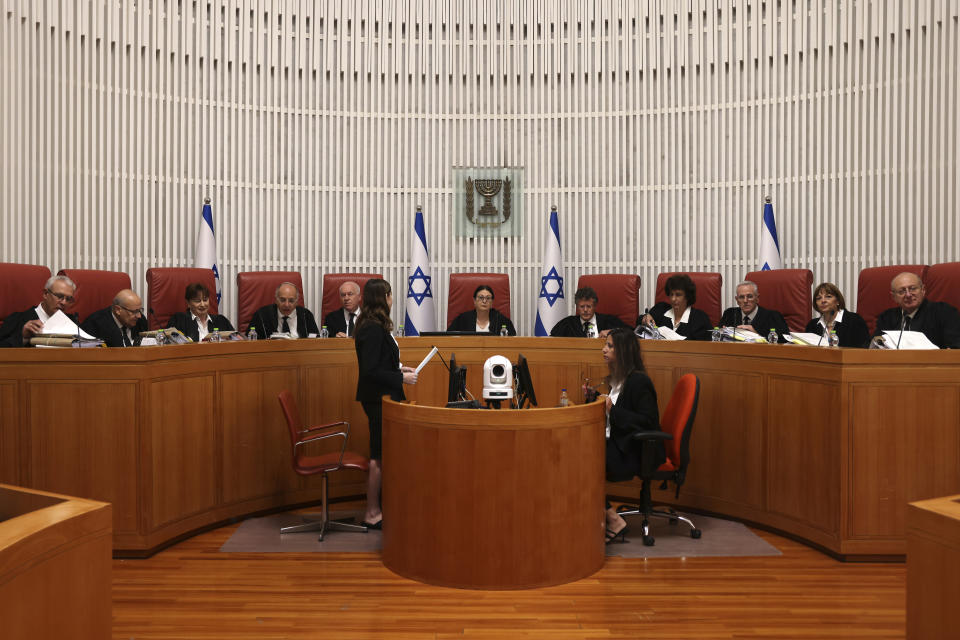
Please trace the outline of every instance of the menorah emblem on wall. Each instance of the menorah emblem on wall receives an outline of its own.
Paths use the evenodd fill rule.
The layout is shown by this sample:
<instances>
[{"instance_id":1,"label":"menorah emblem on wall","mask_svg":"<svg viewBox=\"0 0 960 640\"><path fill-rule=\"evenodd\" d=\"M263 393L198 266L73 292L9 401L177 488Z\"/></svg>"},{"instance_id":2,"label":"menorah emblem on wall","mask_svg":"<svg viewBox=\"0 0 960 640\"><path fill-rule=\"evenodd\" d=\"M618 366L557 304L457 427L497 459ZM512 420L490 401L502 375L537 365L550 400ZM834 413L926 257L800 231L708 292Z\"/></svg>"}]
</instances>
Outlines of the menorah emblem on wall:
<instances>
[{"instance_id":1,"label":"menorah emblem on wall","mask_svg":"<svg viewBox=\"0 0 960 640\"><path fill-rule=\"evenodd\" d=\"M511 216L511 182L509 178L482 178L474 179L467 177L464 182L465 188L465 215L469 221L479 226L495 226L506 222ZM498 219L500 212L495 204L493 199L500 193L503 189L502 205L503 211L503 220ZM474 206L474 190L484 198L484 204L475 213Z\"/></svg>"}]
</instances>

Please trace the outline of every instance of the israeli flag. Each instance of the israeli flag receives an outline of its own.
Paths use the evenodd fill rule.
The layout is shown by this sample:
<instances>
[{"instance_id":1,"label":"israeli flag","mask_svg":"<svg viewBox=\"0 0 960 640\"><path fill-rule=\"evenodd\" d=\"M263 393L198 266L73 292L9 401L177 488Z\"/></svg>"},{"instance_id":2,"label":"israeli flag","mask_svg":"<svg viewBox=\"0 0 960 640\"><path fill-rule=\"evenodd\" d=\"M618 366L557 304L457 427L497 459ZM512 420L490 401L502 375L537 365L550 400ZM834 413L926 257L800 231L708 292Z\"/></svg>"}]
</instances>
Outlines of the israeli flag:
<instances>
[{"instance_id":1,"label":"israeli flag","mask_svg":"<svg viewBox=\"0 0 960 640\"><path fill-rule=\"evenodd\" d=\"M417 207L414 226L414 232L412 251L412 260L407 292L404 331L404 336L419 336L422 331L436 331L436 316L434 298L432 291L432 276L430 267L428 247L425 232L422 209Z\"/></svg>"},{"instance_id":2,"label":"israeli flag","mask_svg":"<svg viewBox=\"0 0 960 640\"><path fill-rule=\"evenodd\" d=\"M561 245L557 209L553 206L550 214L544 252L544 260L537 305L537 313L535 325L535 336L549 336L551 331L555 324L565 317L565 303Z\"/></svg>"},{"instance_id":3,"label":"israeli flag","mask_svg":"<svg viewBox=\"0 0 960 640\"><path fill-rule=\"evenodd\" d=\"M216 290L216 297L218 308L221 302L222 294L221 280L217 262L216 244L211 204L208 197L204 202L200 227L197 239L195 256L195 268L211 268L214 275Z\"/></svg>"},{"instance_id":4,"label":"israeli flag","mask_svg":"<svg viewBox=\"0 0 960 640\"><path fill-rule=\"evenodd\" d=\"M764 207L763 218L763 226L761 234L760 261L762 271L777 269L782 269L782 263L775 219L771 199L767 195Z\"/></svg>"}]
</instances>

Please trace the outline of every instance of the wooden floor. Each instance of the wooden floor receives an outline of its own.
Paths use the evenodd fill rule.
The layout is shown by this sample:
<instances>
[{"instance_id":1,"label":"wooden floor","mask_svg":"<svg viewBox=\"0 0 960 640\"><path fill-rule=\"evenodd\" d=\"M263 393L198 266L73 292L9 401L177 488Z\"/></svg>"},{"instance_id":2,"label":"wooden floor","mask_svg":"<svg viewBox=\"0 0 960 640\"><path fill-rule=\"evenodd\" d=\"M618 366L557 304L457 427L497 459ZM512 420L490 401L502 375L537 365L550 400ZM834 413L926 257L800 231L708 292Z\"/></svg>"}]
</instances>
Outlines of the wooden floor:
<instances>
[{"instance_id":1,"label":"wooden floor","mask_svg":"<svg viewBox=\"0 0 960 640\"><path fill-rule=\"evenodd\" d=\"M594 577L562 586L526 591L504 592L465 591L428 586L400 578L382 566L378 554L237 554L217 551L238 524L196 536L146 560L115 560L113 566L114 639L156 639L405 638L415 639L588 638L767 638L905 638L905 565L841 563L803 545L760 531L756 533L784 552L781 557L661 559L647 560L612 558Z\"/></svg>"}]
</instances>

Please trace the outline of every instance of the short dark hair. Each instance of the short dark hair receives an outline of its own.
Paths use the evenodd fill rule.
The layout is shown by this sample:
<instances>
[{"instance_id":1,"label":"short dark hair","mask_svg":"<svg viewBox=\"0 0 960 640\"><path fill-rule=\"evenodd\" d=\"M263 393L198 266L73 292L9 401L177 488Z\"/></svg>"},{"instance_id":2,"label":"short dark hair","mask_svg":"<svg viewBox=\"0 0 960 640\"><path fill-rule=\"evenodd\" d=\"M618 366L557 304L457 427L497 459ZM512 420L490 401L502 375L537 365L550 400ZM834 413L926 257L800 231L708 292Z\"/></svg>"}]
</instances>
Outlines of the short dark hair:
<instances>
[{"instance_id":1,"label":"short dark hair","mask_svg":"<svg viewBox=\"0 0 960 640\"><path fill-rule=\"evenodd\" d=\"M665 284L664 291L665 295L669 297L670 293L679 289L684 292L686 300L688 306L693 306L696 301L696 286L688 274L674 274L667 279Z\"/></svg>"},{"instance_id":2,"label":"short dark hair","mask_svg":"<svg viewBox=\"0 0 960 640\"><path fill-rule=\"evenodd\" d=\"M822 292L830 294L836 297L838 301L840 310L845 310L845 300L842 293L836 285L828 282L825 282L818 285L814 291L813 296L813 302L812 306L814 311L819 311L816 302L817 296Z\"/></svg>"},{"instance_id":3,"label":"short dark hair","mask_svg":"<svg viewBox=\"0 0 960 640\"><path fill-rule=\"evenodd\" d=\"M595 291L592 287L582 287L577 289L575 293L575 302L578 302L582 300L593 300L595 306L598 302L598 297Z\"/></svg>"},{"instance_id":4,"label":"short dark hair","mask_svg":"<svg viewBox=\"0 0 960 640\"><path fill-rule=\"evenodd\" d=\"M204 298L210 298L210 293L208 288L202 283L197 282L187 285L185 292L185 300L190 301L197 297Z\"/></svg>"},{"instance_id":5,"label":"short dark hair","mask_svg":"<svg viewBox=\"0 0 960 640\"><path fill-rule=\"evenodd\" d=\"M484 290L489 291L492 298L496 298L493 290L489 285L483 284L476 288L473 295L474 300L480 292Z\"/></svg>"}]
</instances>

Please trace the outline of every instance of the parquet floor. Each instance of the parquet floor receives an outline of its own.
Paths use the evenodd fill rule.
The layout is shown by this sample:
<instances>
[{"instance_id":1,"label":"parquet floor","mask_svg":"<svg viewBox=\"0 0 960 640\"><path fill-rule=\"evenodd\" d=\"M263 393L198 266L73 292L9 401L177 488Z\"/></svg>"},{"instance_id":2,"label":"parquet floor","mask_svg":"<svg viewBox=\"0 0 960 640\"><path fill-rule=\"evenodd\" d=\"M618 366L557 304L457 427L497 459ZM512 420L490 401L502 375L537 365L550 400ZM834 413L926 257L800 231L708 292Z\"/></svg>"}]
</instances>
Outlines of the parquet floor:
<instances>
[{"instance_id":1,"label":"parquet floor","mask_svg":"<svg viewBox=\"0 0 960 640\"><path fill-rule=\"evenodd\" d=\"M382 566L376 554L241 554L218 552L237 524L196 536L145 560L114 560L113 591L114 639L248 639L267 640L293 638L488 639L514 638L587 639L652 638L660 639L787 638L820 639L905 638L905 565L841 563L800 544L760 531L756 532L783 552L782 557L661 559L645 560L613 558L593 577L566 585L527 591L501 592L466 591L428 586L400 578Z\"/></svg>"}]
</instances>

